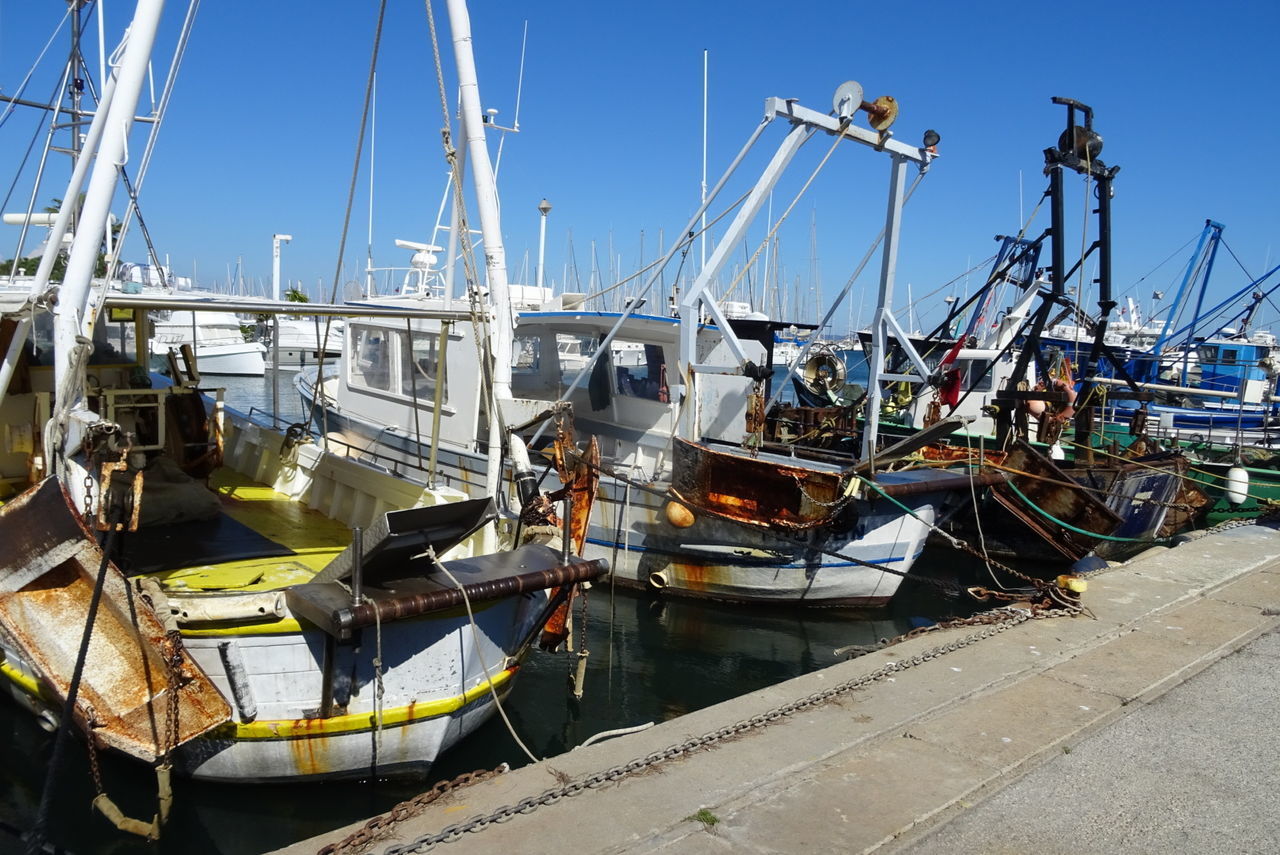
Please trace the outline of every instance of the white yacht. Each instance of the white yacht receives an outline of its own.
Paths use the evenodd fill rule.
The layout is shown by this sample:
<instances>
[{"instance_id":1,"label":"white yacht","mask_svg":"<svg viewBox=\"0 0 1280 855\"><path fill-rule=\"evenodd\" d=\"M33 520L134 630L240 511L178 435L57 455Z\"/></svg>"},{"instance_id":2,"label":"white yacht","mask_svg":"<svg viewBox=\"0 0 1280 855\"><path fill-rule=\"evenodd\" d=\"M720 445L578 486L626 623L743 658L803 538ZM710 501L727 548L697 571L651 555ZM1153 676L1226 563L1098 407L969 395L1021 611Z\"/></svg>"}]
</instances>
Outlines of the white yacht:
<instances>
[{"instance_id":1,"label":"white yacht","mask_svg":"<svg viewBox=\"0 0 1280 855\"><path fill-rule=\"evenodd\" d=\"M169 351L179 351L184 344L193 346L199 373L206 375L239 376L264 376L266 348L261 342L246 340L242 321L232 312L176 310L151 319L150 352L163 361Z\"/></svg>"}]
</instances>

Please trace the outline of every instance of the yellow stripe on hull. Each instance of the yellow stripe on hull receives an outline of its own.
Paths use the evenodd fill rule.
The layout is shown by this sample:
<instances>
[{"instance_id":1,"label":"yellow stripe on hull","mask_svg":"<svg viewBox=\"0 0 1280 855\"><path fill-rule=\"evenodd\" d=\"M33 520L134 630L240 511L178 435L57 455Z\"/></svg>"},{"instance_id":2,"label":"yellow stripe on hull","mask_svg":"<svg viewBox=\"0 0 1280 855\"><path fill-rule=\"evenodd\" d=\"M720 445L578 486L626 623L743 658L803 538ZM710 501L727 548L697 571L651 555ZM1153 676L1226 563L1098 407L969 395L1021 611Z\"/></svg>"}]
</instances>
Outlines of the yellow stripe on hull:
<instances>
[{"instance_id":1,"label":"yellow stripe on hull","mask_svg":"<svg viewBox=\"0 0 1280 855\"><path fill-rule=\"evenodd\" d=\"M372 731L377 724L373 713L367 712L319 719L270 720L225 725L206 734L206 738L242 741L302 739ZM404 726L415 722L450 714L490 694L490 682L482 682L461 695L382 710L381 726L385 728ZM513 667L505 670L491 681L494 690L502 693L517 669Z\"/></svg>"}]
</instances>

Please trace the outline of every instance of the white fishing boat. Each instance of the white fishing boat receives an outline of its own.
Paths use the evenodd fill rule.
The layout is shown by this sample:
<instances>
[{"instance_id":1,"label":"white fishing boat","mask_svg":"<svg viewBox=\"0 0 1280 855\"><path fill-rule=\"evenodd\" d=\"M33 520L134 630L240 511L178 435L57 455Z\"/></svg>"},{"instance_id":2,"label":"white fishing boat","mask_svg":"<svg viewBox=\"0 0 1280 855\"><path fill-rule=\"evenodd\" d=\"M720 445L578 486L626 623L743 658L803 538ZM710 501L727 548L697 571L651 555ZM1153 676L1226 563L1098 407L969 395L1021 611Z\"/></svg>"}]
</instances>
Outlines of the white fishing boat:
<instances>
[{"instance_id":1,"label":"white fishing boat","mask_svg":"<svg viewBox=\"0 0 1280 855\"><path fill-rule=\"evenodd\" d=\"M868 457L862 467L773 455L759 445L774 336L784 325L760 319L730 319L709 289L790 158L809 137L833 135L889 153L897 178L909 163L926 168L932 153L783 99L768 99L763 129L778 117L793 128L706 265L682 299L679 318L640 314L638 310L665 265L688 244L677 241L624 312L588 311L574 294L529 303L530 291L507 285L502 238L476 83L459 62L469 163L478 187L488 282L468 284L474 295L486 294L493 317L488 338L478 340L470 326L427 322L409 328L375 320L348 323L339 364L302 371L294 381L315 424L337 445L371 459L426 466L430 481L479 492L502 464L476 382L476 351L492 354L479 375L491 377L504 424L523 426L557 405L571 404L577 424L601 440L603 467L598 512L591 520L586 554L609 558L617 581L684 595L780 604L873 606L887 604L923 547L925 536L950 495L930 472L879 472ZM469 301L451 286L452 269L417 253L417 285L403 287L399 295L366 299L365 306L444 308ZM896 184L888 205L894 218L881 278L881 307L891 299L902 187ZM455 20L454 45L471 45L469 28L460 33ZM467 233L455 214L450 235ZM525 433L536 446L542 433L529 428ZM729 178L727 174L701 210L711 203ZM678 234L694 232L697 216Z\"/></svg>"},{"instance_id":2,"label":"white fishing boat","mask_svg":"<svg viewBox=\"0 0 1280 855\"><path fill-rule=\"evenodd\" d=\"M59 745L78 726L92 751L113 750L155 767L159 808L151 821L129 819L112 803L98 777L95 807L120 828L155 838L171 804L170 771L226 783L424 775L438 756L493 715L535 639L558 613L545 643L557 644L566 601L578 582L601 575L606 565L575 559L564 545L551 503L529 486L520 491L524 537L514 546L514 519L495 520L493 503L447 488L425 489L382 469L328 453L296 430L283 434L224 407L221 394L179 370L169 381L147 372L148 354L147 313L175 306L151 295L128 295L92 274L121 164L128 162L128 134L147 72L162 4L141 0L77 162L39 271L29 286L0 293L0 433L4 438L0 467L0 686L59 733L47 781L63 781ZM580 530L590 509L590 468L575 470L570 532ZM62 281L47 278L75 206L78 224ZM349 316L347 307L317 306L308 311ZM461 324L469 312L429 314ZM573 461L574 450L562 441L561 461ZM274 304L263 311L297 311L293 304ZM400 310L401 318L424 320L422 312ZM527 459L517 468L532 485ZM517 440L508 453L522 459Z\"/></svg>"}]
</instances>

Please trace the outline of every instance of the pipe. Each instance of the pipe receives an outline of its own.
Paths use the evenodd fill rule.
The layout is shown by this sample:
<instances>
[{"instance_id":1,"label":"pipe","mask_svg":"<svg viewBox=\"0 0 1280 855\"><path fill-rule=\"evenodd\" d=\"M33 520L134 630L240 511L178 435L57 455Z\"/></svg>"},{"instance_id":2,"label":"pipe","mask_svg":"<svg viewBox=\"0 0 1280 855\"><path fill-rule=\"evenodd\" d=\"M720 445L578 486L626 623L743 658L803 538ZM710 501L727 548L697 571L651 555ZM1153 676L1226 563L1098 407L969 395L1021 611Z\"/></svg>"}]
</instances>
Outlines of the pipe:
<instances>
[{"instance_id":1,"label":"pipe","mask_svg":"<svg viewBox=\"0 0 1280 855\"><path fill-rule=\"evenodd\" d=\"M424 593L408 594L367 601L358 606L337 611L334 616L340 632L344 634L379 622L385 624L390 622L457 607L468 601L473 604L503 598L528 592L569 585L598 578L608 571L609 563L605 558L572 563L541 570Z\"/></svg>"},{"instance_id":2,"label":"pipe","mask_svg":"<svg viewBox=\"0 0 1280 855\"><path fill-rule=\"evenodd\" d=\"M650 574L648 578L648 585L655 590L660 591L669 586L669 579L665 571L657 571Z\"/></svg>"},{"instance_id":3,"label":"pipe","mask_svg":"<svg viewBox=\"0 0 1280 855\"><path fill-rule=\"evenodd\" d=\"M363 534L363 529L357 526L352 531L353 537L352 542L353 560L351 590L353 607L359 607L363 599L363 561L364 557Z\"/></svg>"},{"instance_id":4,"label":"pipe","mask_svg":"<svg viewBox=\"0 0 1280 855\"><path fill-rule=\"evenodd\" d=\"M20 319L17 323L3 361L0 365L0 405L4 402L7 395L7 391L14 374L24 346L28 337L31 325L31 318L27 316Z\"/></svg>"},{"instance_id":5,"label":"pipe","mask_svg":"<svg viewBox=\"0 0 1280 855\"><path fill-rule=\"evenodd\" d=\"M513 471L518 497L522 507L526 505L538 495L537 479L530 460L527 447L522 438L515 434L510 435L510 454L513 465Z\"/></svg>"},{"instance_id":6,"label":"pipe","mask_svg":"<svg viewBox=\"0 0 1280 855\"><path fill-rule=\"evenodd\" d=\"M440 437L440 427L447 377L447 350L453 322L443 321L441 325L438 341L438 355L436 369L435 386L433 394L432 430L427 475L433 489L436 483L438 452Z\"/></svg>"},{"instance_id":7,"label":"pipe","mask_svg":"<svg viewBox=\"0 0 1280 855\"><path fill-rule=\"evenodd\" d=\"M256 703L250 686L244 661L238 644L234 641L220 641L217 646L236 705L242 722L253 722L257 715Z\"/></svg>"},{"instance_id":8,"label":"pipe","mask_svg":"<svg viewBox=\"0 0 1280 855\"><path fill-rule=\"evenodd\" d=\"M915 481L893 484L885 484L875 483L878 490L888 497L896 498L938 491L968 490L973 486L984 487L1007 482L1009 476L1005 473L984 471L972 474L956 474L934 479Z\"/></svg>"}]
</instances>

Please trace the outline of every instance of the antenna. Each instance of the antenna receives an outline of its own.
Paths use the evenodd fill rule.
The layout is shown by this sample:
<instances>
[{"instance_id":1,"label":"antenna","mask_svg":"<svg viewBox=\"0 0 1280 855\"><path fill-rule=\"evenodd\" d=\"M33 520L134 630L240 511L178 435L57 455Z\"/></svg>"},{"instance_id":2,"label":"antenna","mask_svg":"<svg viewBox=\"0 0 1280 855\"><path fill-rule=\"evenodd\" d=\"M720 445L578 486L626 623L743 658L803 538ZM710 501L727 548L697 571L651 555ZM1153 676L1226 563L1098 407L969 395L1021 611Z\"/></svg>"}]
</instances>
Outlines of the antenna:
<instances>
[{"instance_id":1,"label":"antenna","mask_svg":"<svg viewBox=\"0 0 1280 855\"><path fill-rule=\"evenodd\" d=\"M702 158L701 203L705 208L707 193L707 151L708 129L708 50L704 48L703 89L703 125ZM700 271L706 264L707 226L705 209L701 218L700 230L701 236L701 248Z\"/></svg>"},{"instance_id":2,"label":"antenna","mask_svg":"<svg viewBox=\"0 0 1280 855\"><path fill-rule=\"evenodd\" d=\"M496 109L489 109L484 120L486 125L490 125L504 131L519 132L519 114L522 95L524 67L527 43L528 23L527 18L524 23L520 61L519 66L514 115L511 128L503 128L495 124L495 118L498 112ZM500 138L493 171L495 179L497 178L500 168L506 135L504 133Z\"/></svg>"}]
</instances>

